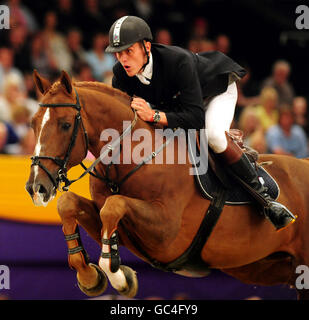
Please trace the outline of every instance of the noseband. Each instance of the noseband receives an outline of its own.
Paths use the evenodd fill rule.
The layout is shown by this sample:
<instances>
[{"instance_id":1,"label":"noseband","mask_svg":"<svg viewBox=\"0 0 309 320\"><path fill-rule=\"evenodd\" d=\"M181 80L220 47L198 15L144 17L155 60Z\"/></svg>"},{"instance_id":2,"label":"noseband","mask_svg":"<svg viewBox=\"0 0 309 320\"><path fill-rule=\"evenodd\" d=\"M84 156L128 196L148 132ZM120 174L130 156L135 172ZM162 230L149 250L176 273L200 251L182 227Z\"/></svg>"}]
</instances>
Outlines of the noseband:
<instances>
[{"instance_id":1,"label":"noseband","mask_svg":"<svg viewBox=\"0 0 309 320\"><path fill-rule=\"evenodd\" d=\"M67 103L49 104L45 104L39 103L40 107L48 107L52 108L63 107L69 107L73 108L77 110L75 117L73 131L69 145L65 155L63 159L58 157L44 156L35 156L31 157L32 162L31 166L35 166L35 165L39 166L43 170L44 170L52 182L56 190L60 182L65 184L64 188L66 188L69 182L67 178L67 165L73 148L75 144L80 124L83 130L85 143L85 156L86 158L89 143L87 131L85 129L80 112L81 107L78 94L75 88L74 89L76 96L76 103L74 104ZM51 160L60 167L58 171L56 180L52 175L48 169L39 161L42 159L46 159Z\"/></svg>"}]
</instances>

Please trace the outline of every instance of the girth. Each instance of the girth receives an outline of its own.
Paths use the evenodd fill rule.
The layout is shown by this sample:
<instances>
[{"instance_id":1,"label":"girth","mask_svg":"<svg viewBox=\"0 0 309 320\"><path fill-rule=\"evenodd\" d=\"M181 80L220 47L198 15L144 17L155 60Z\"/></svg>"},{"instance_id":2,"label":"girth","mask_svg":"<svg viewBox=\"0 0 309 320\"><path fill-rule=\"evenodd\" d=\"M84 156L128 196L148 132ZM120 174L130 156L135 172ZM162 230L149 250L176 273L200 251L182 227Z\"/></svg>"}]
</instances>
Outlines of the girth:
<instances>
[{"instance_id":1,"label":"girth","mask_svg":"<svg viewBox=\"0 0 309 320\"><path fill-rule=\"evenodd\" d=\"M205 214L197 233L187 250L175 260L168 263L162 263L153 258L140 246L139 242L135 239L127 228L126 229L121 220L119 222L123 230L132 244L140 254L146 258L152 266L166 272L174 272L182 270L197 272L207 271L210 267L201 259L201 252L215 226L221 214L226 198L226 189L223 187L217 190Z\"/></svg>"}]
</instances>

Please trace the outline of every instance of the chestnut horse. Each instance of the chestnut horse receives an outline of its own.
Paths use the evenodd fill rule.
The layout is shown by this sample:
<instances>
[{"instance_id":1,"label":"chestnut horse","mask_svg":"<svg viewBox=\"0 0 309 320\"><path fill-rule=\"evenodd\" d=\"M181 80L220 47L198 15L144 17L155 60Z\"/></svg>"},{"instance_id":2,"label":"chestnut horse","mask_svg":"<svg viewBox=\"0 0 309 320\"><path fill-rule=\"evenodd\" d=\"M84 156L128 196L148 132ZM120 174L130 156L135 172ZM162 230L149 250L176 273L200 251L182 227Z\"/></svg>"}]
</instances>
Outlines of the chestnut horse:
<instances>
[{"instance_id":1,"label":"chestnut horse","mask_svg":"<svg viewBox=\"0 0 309 320\"><path fill-rule=\"evenodd\" d=\"M108 280L119 293L132 298L137 293L137 277L132 269L119 263L118 246L123 245L140 258L147 262L155 261L166 264L180 257L191 244L211 203L201 195L189 170L192 166L189 160L186 164L177 164L177 156L174 164L156 164L153 158L129 176L136 167L135 163L106 164L102 161L95 162L95 170L91 170L90 181L91 200L70 192L63 193L58 201L58 209L69 251L69 265L76 270L79 288L89 296L99 295L105 290ZM207 242L202 247L200 257L205 263L205 269L195 273L177 269L177 273L189 276L206 276L209 268L219 269L246 283L261 285L287 284L294 286L298 275L295 271L298 265L309 265L309 198L307 193L309 177L309 162L305 159L296 159L288 156L262 155L258 161L269 162L267 170L276 180L280 188L280 194L278 200L299 217L295 223L278 232L268 220L260 214L255 205L224 206L222 213ZM109 143L100 138L103 129L112 128L123 134L123 121L128 121L130 130L146 129L151 135L155 151L155 126L137 118L130 106L130 97L118 90L101 83L89 82L72 82L66 72L62 72L59 80L52 84L34 71L35 84L42 94L42 102L38 111L31 121L36 138L36 145L29 179L26 186L35 205L47 205L54 197L61 183L68 187L70 183L66 176L66 172L83 161L89 149L99 160L101 150ZM82 226L101 247L102 252L98 265L90 263L79 236L78 225ZM120 154L124 152L121 139L104 154L118 148ZM111 181L117 181L126 176L119 191ZM298 290L299 298L308 298L307 290ZM176 149L188 148L175 141ZM139 143L132 140L132 149ZM171 147L165 146L164 153Z\"/></svg>"}]
</instances>

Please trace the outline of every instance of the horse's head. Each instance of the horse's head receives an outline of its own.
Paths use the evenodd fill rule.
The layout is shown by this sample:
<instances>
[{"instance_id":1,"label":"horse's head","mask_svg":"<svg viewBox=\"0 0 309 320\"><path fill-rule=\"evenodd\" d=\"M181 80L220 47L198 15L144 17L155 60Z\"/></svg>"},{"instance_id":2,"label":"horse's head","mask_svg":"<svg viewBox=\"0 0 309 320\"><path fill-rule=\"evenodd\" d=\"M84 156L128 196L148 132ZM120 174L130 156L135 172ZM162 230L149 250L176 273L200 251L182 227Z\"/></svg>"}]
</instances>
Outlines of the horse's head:
<instances>
[{"instance_id":1,"label":"horse's head","mask_svg":"<svg viewBox=\"0 0 309 320\"><path fill-rule=\"evenodd\" d=\"M66 172L72 167L78 164L85 158L88 146L88 141L86 132L80 114L80 104L78 95L72 85L71 80L66 72L62 72L59 80L52 84L47 80L43 78L35 70L34 75L34 80L38 89L43 94L39 109L32 119L32 125L36 139L36 145L32 162L30 176L26 185L26 189L29 193L35 205L47 205L49 201L53 199L55 195L60 183L66 181Z\"/></svg>"}]
</instances>

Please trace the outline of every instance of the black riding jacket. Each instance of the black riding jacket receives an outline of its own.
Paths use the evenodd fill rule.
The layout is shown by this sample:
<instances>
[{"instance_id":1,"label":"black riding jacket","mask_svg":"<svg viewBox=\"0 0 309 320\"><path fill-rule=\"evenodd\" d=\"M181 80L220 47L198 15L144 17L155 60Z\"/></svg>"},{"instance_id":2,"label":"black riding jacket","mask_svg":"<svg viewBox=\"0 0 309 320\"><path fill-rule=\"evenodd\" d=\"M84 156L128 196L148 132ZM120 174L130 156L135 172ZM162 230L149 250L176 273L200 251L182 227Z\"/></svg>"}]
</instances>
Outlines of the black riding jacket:
<instances>
[{"instance_id":1,"label":"black riding jacket","mask_svg":"<svg viewBox=\"0 0 309 320\"><path fill-rule=\"evenodd\" d=\"M116 63L113 69L114 76L112 83L113 87L117 88L127 93L131 96L135 95L144 99L148 102L156 109L166 113L169 128L200 129L205 126L205 113L203 105L203 99L221 94L226 91L228 84L230 73L234 73L239 77L243 77L246 71L231 59L222 53L217 51L207 52L196 54L176 46L169 46L158 44L152 44L153 68L151 83L148 85L141 83L137 77L129 77L126 73L120 62Z\"/></svg>"}]
</instances>

